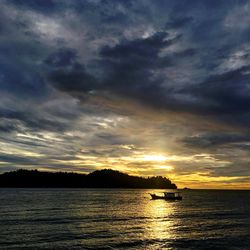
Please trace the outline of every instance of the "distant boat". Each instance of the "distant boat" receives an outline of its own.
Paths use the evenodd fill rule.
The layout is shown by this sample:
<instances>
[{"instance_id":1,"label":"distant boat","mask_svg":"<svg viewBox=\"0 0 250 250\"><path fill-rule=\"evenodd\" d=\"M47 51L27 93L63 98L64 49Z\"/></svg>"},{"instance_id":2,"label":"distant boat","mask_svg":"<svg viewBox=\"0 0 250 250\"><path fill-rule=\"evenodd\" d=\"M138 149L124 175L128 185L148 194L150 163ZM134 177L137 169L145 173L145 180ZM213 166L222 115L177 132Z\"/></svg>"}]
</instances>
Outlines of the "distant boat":
<instances>
[{"instance_id":1,"label":"distant boat","mask_svg":"<svg viewBox=\"0 0 250 250\"><path fill-rule=\"evenodd\" d=\"M162 196L154 194L149 193L151 194L150 195L153 200L157 199L172 200L182 200L182 197L180 192L164 192L164 196L160 195Z\"/></svg>"}]
</instances>

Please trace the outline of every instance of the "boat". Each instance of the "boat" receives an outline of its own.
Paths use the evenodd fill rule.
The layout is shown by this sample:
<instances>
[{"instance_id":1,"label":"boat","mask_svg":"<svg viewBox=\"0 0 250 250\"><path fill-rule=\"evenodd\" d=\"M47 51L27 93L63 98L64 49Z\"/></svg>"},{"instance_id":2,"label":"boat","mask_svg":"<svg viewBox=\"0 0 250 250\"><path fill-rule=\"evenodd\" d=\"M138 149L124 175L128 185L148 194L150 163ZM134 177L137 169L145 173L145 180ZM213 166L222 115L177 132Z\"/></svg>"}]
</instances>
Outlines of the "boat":
<instances>
[{"instance_id":1,"label":"boat","mask_svg":"<svg viewBox=\"0 0 250 250\"><path fill-rule=\"evenodd\" d=\"M150 192L150 195L153 200L157 199L172 200L182 200L182 197L180 192L164 192L164 195L160 195L152 194Z\"/></svg>"}]
</instances>

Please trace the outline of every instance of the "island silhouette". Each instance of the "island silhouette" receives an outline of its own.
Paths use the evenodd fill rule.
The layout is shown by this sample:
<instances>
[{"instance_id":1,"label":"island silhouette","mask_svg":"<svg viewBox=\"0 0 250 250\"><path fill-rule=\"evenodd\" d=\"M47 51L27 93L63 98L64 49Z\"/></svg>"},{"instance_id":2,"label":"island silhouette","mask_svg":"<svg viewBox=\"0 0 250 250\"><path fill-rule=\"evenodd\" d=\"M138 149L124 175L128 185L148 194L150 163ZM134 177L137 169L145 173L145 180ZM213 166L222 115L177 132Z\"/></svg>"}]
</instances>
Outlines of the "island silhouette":
<instances>
[{"instance_id":1,"label":"island silhouette","mask_svg":"<svg viewBox=\"0 0 250 250\"><path fill-rule=\"evenodd\" d=\"M131 176L129 175L115 170L109 169L98 170L88 174L82 174L71 172L46 172L35 170L28 170L20 169L18 170L4 173L0 175L0 187L5 187L28 188L36 187L69 188L139 188L152 189L175 189L178 187L167 178L160 176L150 177L146 178L146 177Z\"/></svg>"}]
</instances>

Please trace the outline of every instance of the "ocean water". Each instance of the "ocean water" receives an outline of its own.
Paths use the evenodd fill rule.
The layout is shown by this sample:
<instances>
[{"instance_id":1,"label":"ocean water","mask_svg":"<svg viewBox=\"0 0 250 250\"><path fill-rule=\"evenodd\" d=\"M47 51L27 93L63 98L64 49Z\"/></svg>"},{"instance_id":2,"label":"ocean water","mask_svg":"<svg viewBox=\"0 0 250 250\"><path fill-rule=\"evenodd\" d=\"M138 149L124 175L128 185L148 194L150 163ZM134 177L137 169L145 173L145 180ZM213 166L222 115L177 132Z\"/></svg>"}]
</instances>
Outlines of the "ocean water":
<instances>
[{"instance_id":1,"label":"ocean water","mask_svg":"<svg viewBox=\"0 0 250 250\"><path fill-rule=\"evenodd\" d=\"M160 192L159 190L105 189L0 189L0 249L223 249L227 250L234 249L250 249L250 191L222 191L188 190L183 191L183 201L150 200L149 192Z\"/></svg>"}]
</instances>

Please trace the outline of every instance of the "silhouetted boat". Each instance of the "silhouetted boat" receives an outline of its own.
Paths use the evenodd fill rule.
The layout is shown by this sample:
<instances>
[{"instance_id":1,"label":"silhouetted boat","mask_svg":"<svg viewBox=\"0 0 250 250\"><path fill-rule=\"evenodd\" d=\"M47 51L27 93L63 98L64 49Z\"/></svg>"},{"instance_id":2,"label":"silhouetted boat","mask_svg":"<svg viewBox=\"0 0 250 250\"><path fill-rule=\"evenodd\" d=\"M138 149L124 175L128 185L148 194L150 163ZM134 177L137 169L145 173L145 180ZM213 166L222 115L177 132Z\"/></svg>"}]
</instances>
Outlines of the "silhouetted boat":
<instances>
[{"instance_id":1,"label":"silhouetted boat","mask_svg":"<svg viewBox=\"0 0 250 250\"><path fill-rule=\"evenodd\" d=\"M172 200L182 200L182 196L181 196L180 192L164 192L164 196L160 195L162 196L154 194L152 194L150 192L151 197L153 200L157 199Z\"/></svg>"}]
</instances>

